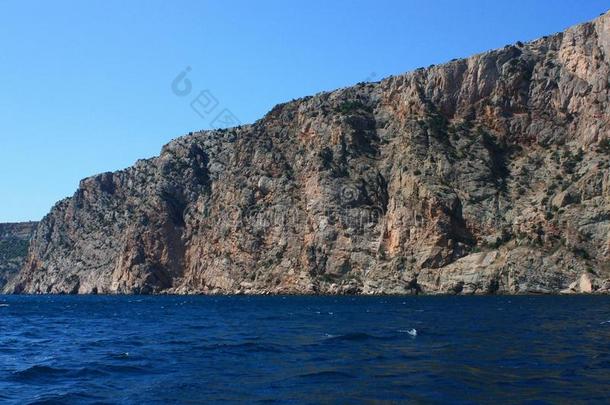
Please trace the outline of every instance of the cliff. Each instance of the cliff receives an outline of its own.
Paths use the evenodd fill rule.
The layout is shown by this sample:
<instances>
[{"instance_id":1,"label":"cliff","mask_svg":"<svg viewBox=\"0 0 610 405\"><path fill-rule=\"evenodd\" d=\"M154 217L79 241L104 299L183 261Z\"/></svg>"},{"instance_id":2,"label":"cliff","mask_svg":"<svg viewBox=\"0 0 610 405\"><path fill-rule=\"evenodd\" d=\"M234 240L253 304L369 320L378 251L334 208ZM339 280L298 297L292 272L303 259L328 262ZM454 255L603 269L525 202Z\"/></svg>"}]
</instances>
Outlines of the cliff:
<instances>
[{"instance_id":1,"label":"cliff","mask_svg":"<svg viewBox=\"0 0 610 405\"><path fill-rule=\"evenodd\" d=\"M610 289L610 14L606 13L592 22L572 27L564 32L443 64L278 105L256 123L226 130L196 132L165 145L159 157L140 161L125 170L84 179L74 196L58 203L37 227L24 268L5 291L20 293L465 293L606 292Z\"/></svg>"},{"instance_id":2,"label":"cliff","mask_svg":"<svg viewBox=\"0 0 610 405\"><path fill-rule=\"evenodd\" d=\"M28 222L24 223L0 223L0 290L17 274L24 263L26 258L30 239L37 225L37 222Z\"/></svg>"}]
</instances>

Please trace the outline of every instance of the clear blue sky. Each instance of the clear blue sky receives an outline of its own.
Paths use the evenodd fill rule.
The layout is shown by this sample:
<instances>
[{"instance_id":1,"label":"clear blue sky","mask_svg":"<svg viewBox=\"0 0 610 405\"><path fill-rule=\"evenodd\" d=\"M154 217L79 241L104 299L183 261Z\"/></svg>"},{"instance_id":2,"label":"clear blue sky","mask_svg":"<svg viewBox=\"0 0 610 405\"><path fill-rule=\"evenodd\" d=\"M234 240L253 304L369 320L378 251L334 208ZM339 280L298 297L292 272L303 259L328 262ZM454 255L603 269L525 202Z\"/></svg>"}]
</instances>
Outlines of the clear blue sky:
<instances>
[{"instance_id":1,"label":"clear blue sky","mask_svg":"<svg viewBox=\"0 0 610 405\"><path fill-rule=\"evenodd\" d=\"M57 200L73 194L80 178L129 166L137 159L156 155L165 142L190 131L209 127L213 116L201 117L190 108L190 101L207 88L219 103L213 114L227 107L242 123L254 122L279 102L398 73L549 34L593 18L610 8L610 1L412 1L188 1L126 0L52 1L0 0L0 187L1 193L0 222L40 219ZM170 90L173 79L189 65L192 92L189 96L179 97Z\"/></svg>"}]
</instances>

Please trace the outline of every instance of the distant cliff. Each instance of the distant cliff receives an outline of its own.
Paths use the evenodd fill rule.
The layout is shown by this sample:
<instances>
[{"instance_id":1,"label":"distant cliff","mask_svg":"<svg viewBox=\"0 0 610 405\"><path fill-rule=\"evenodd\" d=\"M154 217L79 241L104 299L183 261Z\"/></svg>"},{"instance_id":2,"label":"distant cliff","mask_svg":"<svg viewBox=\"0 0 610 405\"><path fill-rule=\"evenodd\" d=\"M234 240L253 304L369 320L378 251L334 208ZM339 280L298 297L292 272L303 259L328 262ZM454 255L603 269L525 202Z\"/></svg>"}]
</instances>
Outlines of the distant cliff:
<instances>
[{"instance_id":1,"label":"distant cliff","mask_svg":"<svg viewBox=\"0 0 610 405\"><path fill-rule=\"evenodd\" d=\"M159 157L141 161L125 170L84 179L73 197L59 202L38 226L25 266L7 291L21 293L363 293L489 293L608 292L610 284L610 14L597 19L550 36L415 71L373 83L365 83L279 105L254 124L226 130L198 132L178 139L164 147Z\"/></svg>"},{"instance_id":2,"label":"distant cliff","mask_svg":"<svg viewBox=\"0 0 610 405\"><path fill-rule=\"evenodd\" d=\"M37 225L37 222L28 222L24 223L0 223L0 288L4 287L8 280L15 276L19 271L23 264L27 255L30 239Z\"/></svg>"}]
</instances>

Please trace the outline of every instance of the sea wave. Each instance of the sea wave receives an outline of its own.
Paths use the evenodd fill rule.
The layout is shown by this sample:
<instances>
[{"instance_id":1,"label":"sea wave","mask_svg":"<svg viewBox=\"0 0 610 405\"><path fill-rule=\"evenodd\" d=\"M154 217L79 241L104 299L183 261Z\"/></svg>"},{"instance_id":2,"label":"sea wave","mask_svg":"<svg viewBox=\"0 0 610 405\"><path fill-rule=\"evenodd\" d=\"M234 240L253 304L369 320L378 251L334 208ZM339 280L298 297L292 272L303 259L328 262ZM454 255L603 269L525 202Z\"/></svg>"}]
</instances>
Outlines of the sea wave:
<instances>
[{"instance_id":1,"label":"sea wave","mask_svg":"<svg viewBox=\"0 0 610 405\"><path fill-rule=\"evenodd\" d=\"M386 337L378 336L362 332L354 332L350 333L336 335L328 334L327 333L325 341L356 341L377 340L382 340L387 339Z\"/></svg>"},{"instance_id":2,"label":"sea wave","mask_svg":"<svg viewBox=\"0 0 610 405\"><path fill-rule=\"evenodd\" d=\"M322 371L317 371L305 373L299 375L300 378L356 378L356 376L350 373L334 370L320 370Z\"/></svg>"}]
</instances>

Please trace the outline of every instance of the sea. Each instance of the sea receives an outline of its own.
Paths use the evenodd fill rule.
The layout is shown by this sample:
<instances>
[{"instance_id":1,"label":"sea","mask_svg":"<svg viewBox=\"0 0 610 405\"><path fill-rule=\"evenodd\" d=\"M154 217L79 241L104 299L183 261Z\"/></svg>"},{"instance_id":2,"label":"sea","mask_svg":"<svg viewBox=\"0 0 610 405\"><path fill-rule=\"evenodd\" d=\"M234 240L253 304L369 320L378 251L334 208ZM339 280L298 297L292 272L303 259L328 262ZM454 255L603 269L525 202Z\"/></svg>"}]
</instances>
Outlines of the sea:
<instances>
[{"instance_id":1,"label":"sea","mask_svg":"<svg viewBox=\"0 0 610 405\"><path fill-rule=\"evenodd\" d=\"M0 404L155 404L244 403L344 404L443 403L461 404L490 403L610 403L610 296L409 296L403 297L291 296L0 296Z\"/></svg>"}]
</instances>

